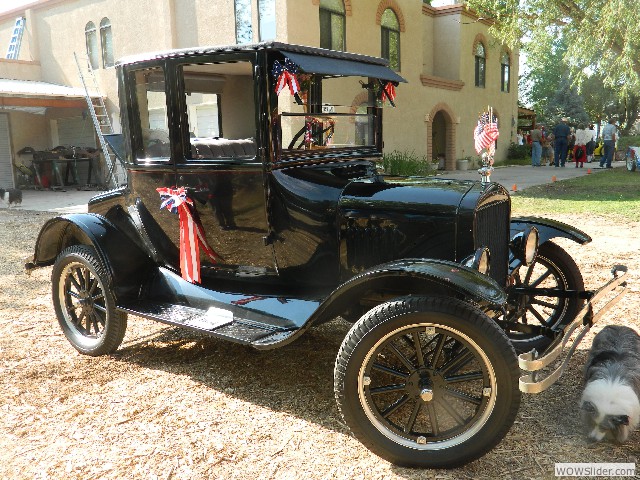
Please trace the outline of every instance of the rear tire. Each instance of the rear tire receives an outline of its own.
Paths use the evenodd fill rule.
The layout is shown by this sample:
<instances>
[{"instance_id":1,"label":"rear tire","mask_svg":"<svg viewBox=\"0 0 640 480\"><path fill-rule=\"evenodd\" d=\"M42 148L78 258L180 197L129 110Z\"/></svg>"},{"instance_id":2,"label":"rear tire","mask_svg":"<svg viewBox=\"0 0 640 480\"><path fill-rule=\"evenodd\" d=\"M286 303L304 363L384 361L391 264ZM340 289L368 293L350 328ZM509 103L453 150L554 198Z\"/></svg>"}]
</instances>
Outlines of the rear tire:
<instances>
[{"instance_id":1,"label":"rear tire","mask_svg":"<svg viewBox=\"0 0 640 480\"><path fill-rule=\"evenodd\" d=\"M61 329L71 344L81 353L92 356L104 355L115 351L121 343L125 333L127 324L127 314L116 310L114 297L108 287L110 283L106 270L92 246L76 245L68 248L60 253L52 269L52 297L55 310Z\"/></svg>"},{"instance_id":2,"label":"rear tire","mask_svg":"<svg viewBox=\"0 0 640 480\"><path fill-rule=\"evenodd\" d=\"M513 423L519 407L518 368L515 352L504 332L481 311L462 301L446 297L408 297L382 304L365 314L351 329L344 340L337 357L334 374L334 388L337 404L345 421L355 436L372 452L397 465L413 467L448 468L466 464L491 450L506 434Z\"/></svg>"}]
</instances>

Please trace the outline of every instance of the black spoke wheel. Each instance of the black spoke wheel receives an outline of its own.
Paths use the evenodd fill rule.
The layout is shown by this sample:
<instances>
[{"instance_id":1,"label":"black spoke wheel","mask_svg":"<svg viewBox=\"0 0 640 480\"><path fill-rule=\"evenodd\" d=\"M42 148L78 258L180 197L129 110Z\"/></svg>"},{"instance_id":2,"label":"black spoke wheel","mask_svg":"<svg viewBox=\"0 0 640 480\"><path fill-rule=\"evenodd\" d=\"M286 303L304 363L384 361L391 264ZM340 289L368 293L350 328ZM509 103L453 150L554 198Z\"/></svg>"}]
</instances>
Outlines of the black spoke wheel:
<instances>
[{"instance_id":1,"label":"black spoke wheel","mask_svg":"<svg viewBox=\"0 0 640 480\"><path fill-rule=\"evenodd\" d=\"M82 353L94 356L110 353L116 350L122 341L128 320L126 314L115 309L115 301L110 291L106 288L109 284L105 269L92 246L77 245L68 248L59 254L52 270L52 295L55 311L60 325L66 337L75 348Z\"/></svg>"},{"instance_id":2,"label":"black spoke wheel","mask_svg":"<svg viewBox=\"0 0 640 480\"><path fill-rule=\"evenodd\" d=\"M567 290L584 290L584 282L578 266L569 254L559 246L549 241L541 245L536 259L533 264L528 267L522 267L516 276L516 286L521 286ZM564 298L544 296L524 296L514 299L515 310L509 320L531 325L540 325L553 328L562 328L573 320L584 304L583 300L575 298ZM539 352L543 352L552 341L549 336L522 333L511 330L508 334L517 352L527 352L535 348Z\"/></svg>"},{"instance_id":3,"label":"black spoke wheel","mask_svg":"<svg viewBox=\"0 0 640 480\"><path fill-rule=\"evenodd\" d=\"M344 419L358 439L376 454L398 465L437 468L446 468L464 464L477 458L493 448L506 434L513 422L519 406L518 369L515 353L503 331L481 311L462 301L443 297L408 297L380 305L363 316L352 328L344 340L336 361L334 388L337 402Z\"/></svg>"}]
</instances>

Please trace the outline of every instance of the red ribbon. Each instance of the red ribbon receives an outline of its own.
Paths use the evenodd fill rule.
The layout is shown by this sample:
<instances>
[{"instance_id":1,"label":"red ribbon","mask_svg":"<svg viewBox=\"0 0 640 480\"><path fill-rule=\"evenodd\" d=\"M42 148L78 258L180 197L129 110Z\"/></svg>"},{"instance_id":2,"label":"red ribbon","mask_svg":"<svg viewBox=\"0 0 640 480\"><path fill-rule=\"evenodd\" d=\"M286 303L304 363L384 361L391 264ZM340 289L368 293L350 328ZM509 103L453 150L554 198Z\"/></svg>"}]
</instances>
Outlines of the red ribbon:
<instances>
[{"instance_id":1,"label":"red ribbon","mask_svg":"<svg viewBox=\"0 0 640 480\"><path fill-rule=\"evenodd\" d=\"M160 208L166 208L173 213L178 213L180 229L180 266L182 278L192 283L201 283L200 266L200 248L202 248L209 258L214 262L222 258L207 244L205 233L199 220L192 210L195 208L192 200L188 198L184 186L177 189L163 187L157 189L163 201Z\"/></svg>"},{"instance_id":2,"label":"red ribbon","mask_svg":"<svg viewBox=\"0 0 640 480\"><path fill-rule=\"evenodd\" d=\"M296 75L286 70L284 70L280 75L277 82L276 87L276 92L278 96L285 86L288 86L292 96L299 92L299 83Z\"/></svg>"},{"instance_id":3,"label":"red ribbon","mask_svg":"<svg viewBox=\"0 0 640 480\"><path fill-rule=\"evenodd\" d=\"M388 98L391 104L391 105L395 107L394 101L396 96L395 87L392 82L386 82L383 87L381 94L381 99L383 103Z\"/></svg>"}]
</instances>

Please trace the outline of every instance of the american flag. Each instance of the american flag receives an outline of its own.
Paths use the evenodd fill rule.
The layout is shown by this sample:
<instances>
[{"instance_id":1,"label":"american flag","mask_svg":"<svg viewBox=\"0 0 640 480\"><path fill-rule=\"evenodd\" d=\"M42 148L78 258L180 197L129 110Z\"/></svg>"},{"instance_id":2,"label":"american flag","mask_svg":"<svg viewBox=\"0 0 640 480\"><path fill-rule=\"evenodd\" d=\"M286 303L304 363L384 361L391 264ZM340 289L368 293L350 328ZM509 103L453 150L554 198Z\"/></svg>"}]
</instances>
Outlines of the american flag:
<instances>
[{"instance_id":1,"label":"american flag","mask_svg":"<svg viewBox=\"0 0 640 480\"><path fill-rule=\"evenodd\" d=\"M483 148L487 148L490 155L495 154L495 142L499 135L497 118L488 112L484 112L479 116L478 123L474 131L475 150L479 154Z\"/></svg>"},{"instance_id":2,"label":"american flag","mask_svg":"<svg viewBox=\"0 0 640 480\"><path fill-rule=\"evenodd\" d=\"M297 94L300 88L298 80L296 76L300 68L286 57L283 64L276 60L273 65L272 74L276 79L276 86L275 90L278 95L288 85L292 95Z\"/></svg>"}]
</instances>

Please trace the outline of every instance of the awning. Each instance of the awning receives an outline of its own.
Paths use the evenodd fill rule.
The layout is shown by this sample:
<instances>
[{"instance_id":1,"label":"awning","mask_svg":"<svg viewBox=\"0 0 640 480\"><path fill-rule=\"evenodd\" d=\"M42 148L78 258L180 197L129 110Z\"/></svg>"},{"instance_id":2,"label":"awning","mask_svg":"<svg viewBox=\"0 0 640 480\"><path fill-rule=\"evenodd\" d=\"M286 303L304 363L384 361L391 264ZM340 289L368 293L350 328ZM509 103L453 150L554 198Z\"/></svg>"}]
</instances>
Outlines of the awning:
<instances>
[{"instance_id":1,"label":"awning","mask_svg":"<svg viewBox=\"0 0 640 480\"><path fill-rule=\"evenodd\" d=\"M9 110L18 110L30 113L43 113L43 109L51 107L74 108L86 108L85 91L81 88L55 84L39 81L19 80L0 78L0 109ZM91 97L98 97L92 93Z\"/></svg>"},{"instance_id":2,"label":"awning","mask_svg":"<svg viewBox=\"0 0 640 480\"><path fill-rule=\"evenodd\" d=\"M353 76L371 77L389 81L407 83L407 81L392 70L386 66L341 59L287 52L283 51L282 53L305 72L326 75Z\"/></svg>"}]
</instances>

